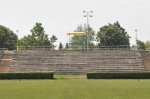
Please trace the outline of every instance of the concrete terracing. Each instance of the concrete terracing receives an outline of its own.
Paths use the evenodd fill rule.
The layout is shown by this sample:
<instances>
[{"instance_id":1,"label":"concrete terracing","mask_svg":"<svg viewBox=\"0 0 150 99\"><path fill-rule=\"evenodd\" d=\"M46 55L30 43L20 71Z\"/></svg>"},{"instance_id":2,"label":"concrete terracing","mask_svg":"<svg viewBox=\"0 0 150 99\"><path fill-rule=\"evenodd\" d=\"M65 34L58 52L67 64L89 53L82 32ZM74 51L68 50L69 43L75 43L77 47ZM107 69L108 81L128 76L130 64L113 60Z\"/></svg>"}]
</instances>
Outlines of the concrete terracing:
<instances>
[{"instance_id":1,"label":"concrete terracing","mask_svg":"<svg viewBox=\"0 0 150 99\"><path fill-rule=\"evenodd\" d=\"M0 62L2 58L2 57L4 53L4 51L2 50L0 50Z\"/></svg>"},{"instance_id":2,"label":"concrete terracing","mask_svg":"<svg viewBox=\"0 0 150 99\"><path fill-rule=\"evenodd\" d=\"M97 51L17 51L12 62L10 70L11 72L22 71L55 71L55 73L62 74L84 74L88 72L102 72L100 71L107 72L115 72L134 71L143 71L144 69L143 60L141 56L141 53L137 51L125 50L99 50Z\"/></svg>"},{"instance_id":3,"label":"concrete terracing","mask_svg":"<svg viewBox=\"0 0 150 99\"><path fill-rule=\"evenodd\" d=\"M0 72L9 72L10 70L10 66L12 62L12 60L14 56L14 51L3 51L3 53L1 53L0 67Z\"/></svg>"},{"instance_id":4,"label":"concrete terracing","mask_svg":"<svg viewBox=\"0 0 150 99\"><path fill-rule=\"evenodd\" d=\"M141 51L142 56L144 63L144 70L146 71L150 71L150 52L148 51Z\"/></svg>"}]
</instances>

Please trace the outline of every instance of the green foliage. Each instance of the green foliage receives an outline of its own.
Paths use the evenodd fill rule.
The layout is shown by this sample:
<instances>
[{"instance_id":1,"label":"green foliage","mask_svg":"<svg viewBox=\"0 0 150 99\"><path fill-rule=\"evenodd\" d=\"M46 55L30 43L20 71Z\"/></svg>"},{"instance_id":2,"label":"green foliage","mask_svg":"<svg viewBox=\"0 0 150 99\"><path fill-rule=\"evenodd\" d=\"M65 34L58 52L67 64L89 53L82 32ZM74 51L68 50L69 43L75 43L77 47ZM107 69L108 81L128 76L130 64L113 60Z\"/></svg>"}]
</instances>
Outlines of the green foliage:
<instances>
[{"instance_id":1,"label":"green foliage","mask_svg":"<svg viewBox=\"0 0 150 99\"><path fill-rule=\"evenodd\" d=\"M146 48L145 43L139 40L137 40L137 49L140 50L146 50Z\"/></svg>"},{"instance_id":2,"label":"green foliage","mask_svg":"<svg viewBox=\"0 0 150 99\"><path fill-rule=\"evenodd\" d=\"M96 38L99 44L99 46L105 46L120 45L129 45L129 38L130 38L128 34L127 33L124 28L122 28L120 24L118 23L120 22L116 22L113 24L109 24L102 27L101 27L97 33L97 37Z\"/></svg>"},{"instance_id":3,"label":"green foliage","mask_svg":"<svg viewBox=\"0 0 150 99\"><path fill-rule=\"evenodd\" d=\"M87 33L89 33L90 44L93 40L94 42L95 30L94 32L93 28L86 24L82 25L84 26L80 25L76 28L77 29L73 31L78 32L85 32L86 33L85 37L85 42L87 39L88 34ZM81 39L80 41L82 41ZM78 39L77 38L77 40L78 40Z\"/></svg>"},{"instance_id":4,"label":"green foliage","mask_svg":"<svg viewBox=\"0 0 150 99\"><path fill-rule=\"evenodd\" d=\"M53 50L55 47L53 43L56 42L57 39L56 36L52 35L53 36L49 39L47 34L45 33L44 28L43 28L41 23L36 23L32 30L31 31L32 34L27 36L25 36L20 40L19 41L19 46L50 46Z\"/></svg>"},{"instance_id":5,"label":"green foliage","mask_svg":"<svg viewBox=\"0 0 150 99\"><path fill-rule=\"evenodd\" d=\"M68 49L69 48L69 44L67 43L66 42L65 49Z\"/></svg>"},{"instance_id":6,"label":"green foliage","mask_svg":"<svg viewBox=\"0 0 150 99\"><path fill-rule=\"evenodd\" d=\"M31 33L37 37L39 37L45 33L44 28L43 28L41 23L36 23L32 30L31 29Z\"/></svg>"},{"instance_id":7,"label":"green foliage","mask_svg":"<svg viewBox=\"0 0 150 99\"><path fill-rule=\"evenodd\" d=\"M146 41L145 44L147 50L150 50L150 41Z\"/></svg>"},{"instance_id":8,"label":"green foliage","mask_svg":"<svg viewBox=\"0 0 150 99\"><path fill-rule=\"evenodd\" d=\"M87 41L83 41L85 40L83 36L75 36L71 38L71 46L70 44L71 49L76 49L83 48L81 47L85 44L83 43Z\"/></svg>"},{"instance_id":9,"label":"green foliage","mask_svg":"<svg viewBox=\"0 0 150 99\"><path fill-rule=\"evenodd\" d=\"M90 79L150 79L150 72L102 72L98 73L87 73L87 78Z\"/></svg>"},{"instance_id":10,"label":"green foliage","mask_svg":"<svg viewBox=\"0 0 150 99\"><path fill-rule=\"evenodd\" d=\"M8 73L0 73L0 79L53 79L54 73L55 72L11 72L13 73L10 72Z\"/></svg>"},{"instance_id":11,"label":"green foliage","mask_svg":"<svg viewBox=\"0 0 150 99\"><path fill-rule=\"evenodd\" d=\"M53 36L50 38L51 43L53 43L57 41L57 37L55 35L51 35Z\"/></svg>"},{"instance_id":12,"label":"green foliage","mask_svg":"<svg viewBox=\"0 0 150 99\"><path fill-rule=\"evenodd\" d=\"M7 49L12 50L16 49L17 37L16 33L15 35L13 31L8 28L1 25L0 26L0 47L3 48L9 48Z\"/></svg>"},{"instance_id":13,"label":"green foliage","mask_svg":"<svg viewBox=\"0 0 150 99\"><path fill-rule=\"evenodd\" d=\"M61 42L60 42L59 46L59 50L63 50L63 46Z\"/></svg>"},{"instance_id":14,"label":"green foliage","mask_svg":"<svg viewBox=\"0 0 150 99\"><path fill-rule=\"evenodd\" d=\"M72 42L71 48L75 48L73 49L77 48L81 48L85 45L87 45L87 37L89 32L89 41L90 39L89 44L91 44L94 40L95 30L94 32L93 28L90 27L90 26L86 24L82 25L84 26L80 25L76 28L77 29L73 31L76 32L83 32L87 34L83 36L85 37L81 36L75 36L71 38L71 44Z\"/></svg>"},{"instance_id":15,"label":"green foliage","mask_svg":"<svg viewBox=\"0 0 150 99\"><path fill-rule=\"evenodd\" d=\"M52 35L52 37L50 39L51 48L54 49L55 49L56 46L53 44L57 41L57 37L54 35Z\"/></svg>"}]
</instances>

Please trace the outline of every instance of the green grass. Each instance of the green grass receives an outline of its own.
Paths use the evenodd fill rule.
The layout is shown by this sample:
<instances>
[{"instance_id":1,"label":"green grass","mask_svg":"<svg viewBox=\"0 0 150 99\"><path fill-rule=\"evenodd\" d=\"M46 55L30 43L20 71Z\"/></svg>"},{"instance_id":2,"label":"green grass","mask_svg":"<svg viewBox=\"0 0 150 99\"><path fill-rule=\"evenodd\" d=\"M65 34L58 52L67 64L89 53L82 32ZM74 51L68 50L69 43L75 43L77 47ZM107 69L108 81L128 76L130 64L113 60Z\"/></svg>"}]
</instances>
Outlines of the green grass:
<instances>
[{"instance_id":1,"label":"green grass","mask_svg":"<svg viewBox=\"0 0 150 99\"><path fill-rule=\"evenodd\" d=\"M150 99L150 80L102 80L90 80L86 79L86 76L82 75L75 75L77 76L71 75L56 75L55 77L58 79L50 80L4 80L0 80L0 99Z\"/></svg>"}]
</instances>

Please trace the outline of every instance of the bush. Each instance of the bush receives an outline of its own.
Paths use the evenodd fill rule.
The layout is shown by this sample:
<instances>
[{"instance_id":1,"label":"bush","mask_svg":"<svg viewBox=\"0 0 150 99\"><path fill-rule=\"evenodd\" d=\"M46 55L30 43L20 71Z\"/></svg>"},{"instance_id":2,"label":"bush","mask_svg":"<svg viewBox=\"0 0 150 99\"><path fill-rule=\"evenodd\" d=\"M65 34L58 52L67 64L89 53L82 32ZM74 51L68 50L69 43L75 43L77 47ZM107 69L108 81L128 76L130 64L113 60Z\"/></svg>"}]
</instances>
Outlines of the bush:
<instances>
[{"instance_id":1,"label":"bush","mask_svg":"<svg viewBox=\"0 0 150 99\"><path fill-rule=\"evenodd\" d=\"M99 73L87 73L87 79L150 79L150 72L101 72Z\"/></svg>"},{"instance_id":2,"label":"bush","mask_svg":"<svg viewBox=\"0 0 150 99\"><path fill-rule=\"evenodd\" d=\"M0 73L0 79L53 79L54 73L55 72L12 72L8 73Z\"/></svg>"}]
</instances>

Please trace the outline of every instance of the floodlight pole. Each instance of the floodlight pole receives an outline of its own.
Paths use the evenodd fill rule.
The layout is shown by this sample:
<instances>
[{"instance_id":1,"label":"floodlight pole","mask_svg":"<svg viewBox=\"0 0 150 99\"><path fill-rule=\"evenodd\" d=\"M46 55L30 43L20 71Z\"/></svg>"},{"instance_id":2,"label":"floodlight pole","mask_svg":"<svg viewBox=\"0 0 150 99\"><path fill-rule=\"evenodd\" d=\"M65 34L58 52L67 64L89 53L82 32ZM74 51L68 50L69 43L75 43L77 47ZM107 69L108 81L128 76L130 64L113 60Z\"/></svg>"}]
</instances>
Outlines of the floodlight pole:
<instances>
[{"instance_id":1,"label":"floodlight pole","mask_svg":"<svg viewBox=\"0 0 150 99\"><path fill-rule=\"evenodd\" d=\"M17 34L17 52L18 50L18 34L19 30L16 30Z\"/></svg>"},{"instance_id":2,"label":"floodlight pole","mask_svg":"<svg viewBox=\"0 0 150 99\"><path fill-rule=\"evenodd\" d=\"M92 17L91 13L93 13L93 11L84 11L82 12L86 14L83 16L87 18L87 49L88 49L90 41L90 37L89 28L89 17Z\"/></svg>"},{"instance_id":3,"label":"floodlight pole","mask_svg":"<svg viewBox=\"0 0 150 99\"><path fill-rule=\"evenodd\" d=\"M135 30L135 34L136 46L136 51L137 49L138 43L137 45L138 39L137 34L138 30L136 28Z\"/></svg>"}]
</instances>

